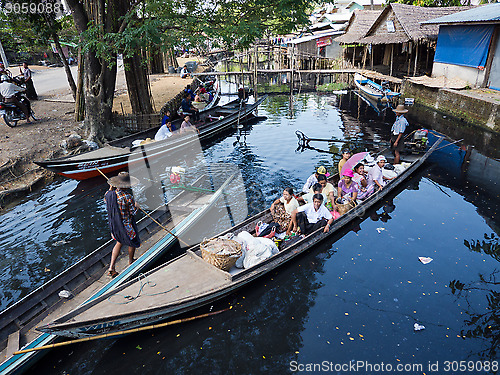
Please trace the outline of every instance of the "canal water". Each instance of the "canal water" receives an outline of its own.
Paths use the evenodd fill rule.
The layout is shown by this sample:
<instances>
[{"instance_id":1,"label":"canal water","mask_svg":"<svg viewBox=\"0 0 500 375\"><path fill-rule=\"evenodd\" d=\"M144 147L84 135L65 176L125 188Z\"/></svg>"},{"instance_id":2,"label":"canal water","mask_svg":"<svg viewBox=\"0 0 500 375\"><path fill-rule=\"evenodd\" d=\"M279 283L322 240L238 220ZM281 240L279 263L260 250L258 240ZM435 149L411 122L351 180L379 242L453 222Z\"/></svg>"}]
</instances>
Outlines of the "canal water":
<instances>
[{"instance_id":1,"label":"canal water","mask_svg":"<svg viewBox=\"0 0 500 375\"><path fill-rule=\"evenodd\" d=\"M290 263L212 307L213 311L232 305L230 311L206 319L118 339L80 344L50 351L29 373L36 374L177 374L288 373L303 369L328 369L335 373L347 373L355 367L361 374L387 372L416 374L449 373L497 373L500 297L499 188L499 137L465 125L428 110L413 107L408 115L413 130L425 126L466 141L447 146L435 152L430 161L388 199L344 230ZM348 140L348 147L358 151L385 148L394 114L386 110L379 113L352 93L343 96L308 94L296 95L291 102L288 96L271 96L259 107L258 115L266 117L219 141L205 150L206 161L232 163L239 167L245 182L249 215L269 206L287 185L298 189L319 164L334 172L339 157L331 152L338 152L346 143L314 142L308 150L299 148L295 131L301 131L309 137ZM80 183L60 179L1 214L0 243L4 255L1 260L1 305L3 309L109 239L102 197L107 187L102 180ZM430 257L434 260L425 266L418 257ZM415 332L415 323L426 328Z\"/></svg>"}]
</instances>

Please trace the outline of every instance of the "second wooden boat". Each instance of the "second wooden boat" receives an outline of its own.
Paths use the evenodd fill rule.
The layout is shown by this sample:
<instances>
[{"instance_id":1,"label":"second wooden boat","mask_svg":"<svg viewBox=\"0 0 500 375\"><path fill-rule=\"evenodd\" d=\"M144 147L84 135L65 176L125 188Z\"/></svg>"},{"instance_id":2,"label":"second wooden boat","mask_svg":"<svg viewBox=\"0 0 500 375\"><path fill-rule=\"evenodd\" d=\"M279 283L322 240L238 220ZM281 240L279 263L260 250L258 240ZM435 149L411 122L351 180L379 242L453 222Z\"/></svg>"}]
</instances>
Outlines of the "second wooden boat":
<instances>
[{"instance_id":1,"label":"second wooden boat","mask_svg":"<svg viewBox=\"0 0 500 375\"><path fill-rule=\"evenodd\" d=\"M123 269L126 259L119 259L118 264L119 275L111 280L104 274L108 267L111 252L115 242L110 240L70 267L0 313L0 348L2 356L5 360L0 364L0 374L4 375L20 373L40 358L43 352L35 352L13 355L15 350L35 348L53 343L58 339L56 335L37 332L33 328L44 321L49 322L68 311L68 307L76 308L81 304L82 306L111 291L148 269L177 242L176 238L163 230L147 216L138 222L139 235L143 243L136 251L137 259L133 264ZM168 210L161 206L149 213L153 218L168 228L175 235L181 237L194 227L225 193L225 189L230 185L234 185L236 176L230 171L217 190L210 193L211 183L209 175L201 175L194 182L168 202ZM69 291L72 298L68 300L59 296L61 290ZM211 166L214 172L220 174L222 168L217 169L215 164Z\"/></svg>"},{"instance_id":2,"label":"second wooden boat","mask_svg":"<svg viewBox=\"0 0 500 375\"><path fill-rule=\"evenodd\" d=\"M99 176L98 168L106 174L125 169L131 165L144 162L146 156L141 146L133 147L132 142L138 139L144 140L148 138L153 139L160 126L116 140L99 149L74 156L68 156L51 160L35 161L36 164L53 172L72 179L83 180ZM147 159L155 159L166 155L170 152L180 149L191 143L208 140L221 133L230 129L252 113L268 96L264 96L254 103L250 104L236 100L222 106L217 106L201 114L201 122L198 126L199 134L191 132L182 134L177 134L165 140L155 142L147 144L148 152ZM180 128L180 120L173 125Z\"/></svg>"}]
</instances>

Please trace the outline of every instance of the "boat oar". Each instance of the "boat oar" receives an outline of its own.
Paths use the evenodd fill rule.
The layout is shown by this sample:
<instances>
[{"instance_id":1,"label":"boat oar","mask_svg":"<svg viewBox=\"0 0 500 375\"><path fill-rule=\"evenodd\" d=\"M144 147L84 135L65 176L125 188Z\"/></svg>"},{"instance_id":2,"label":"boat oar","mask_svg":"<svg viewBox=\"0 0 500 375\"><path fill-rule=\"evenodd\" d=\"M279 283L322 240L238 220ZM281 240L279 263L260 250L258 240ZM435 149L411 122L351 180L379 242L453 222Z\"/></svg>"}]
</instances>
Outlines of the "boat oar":
<instances>
[{"instance_id":1,"label":"boat oar","mask_svg":"<svg viewBox=\"0 0 500 375\"><path fill-rule=\"evenodd\" d=\"M171 232L171 231L164 226L155 219L148 213L143 209L140 206L139 209L155 223L159 226L166 231L180 242L187 247L191 246L190 245ZM109 178L97 167L95 167L96 170L109 181Z\"/></svg>"},{"instance_id":2,"label":"boat oar","mask_svg":"<svg viewBox=\"0 0 500 375\"><path fill-rule=\"evenodd\" d=\"M35 351L39 351L78 343L97 340L99 339L116 337L128 334L161 328L168 326L187 322L211 316L230 310L232 306L231 307L221 310L187 318L172 321L148 326L126 330L105 334L90 337L79 339L72 340L59 343L42 346L39 347L21 350L14 352L13 355L16 355Z\"/></svg>"}]
</instances>

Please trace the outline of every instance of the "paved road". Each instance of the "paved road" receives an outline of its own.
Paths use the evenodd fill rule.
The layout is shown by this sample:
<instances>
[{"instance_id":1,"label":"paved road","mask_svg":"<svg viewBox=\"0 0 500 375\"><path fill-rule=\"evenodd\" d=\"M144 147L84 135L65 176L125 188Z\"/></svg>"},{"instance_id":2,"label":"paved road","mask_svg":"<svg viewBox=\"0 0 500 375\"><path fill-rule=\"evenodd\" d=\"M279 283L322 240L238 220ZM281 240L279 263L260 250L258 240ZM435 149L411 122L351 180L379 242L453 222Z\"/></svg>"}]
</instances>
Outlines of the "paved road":
<instances>
[{"instance_id":1,"label":"paved road","mask_svg":"<svg viewBox=\"0 0 500 375\"><path fill-rule=\"evenodd\" d=\"M63 67L59 67L39 69L33 66L33 80L36 90L39 95L43 95L55 90L61 91L67 89L69 90L69 86L66 74ZM77 79L77 66L72 66L71 69L75 82ZM11 68L14 74L18 73L18 68Z\"/></svg>"}]
</instances>

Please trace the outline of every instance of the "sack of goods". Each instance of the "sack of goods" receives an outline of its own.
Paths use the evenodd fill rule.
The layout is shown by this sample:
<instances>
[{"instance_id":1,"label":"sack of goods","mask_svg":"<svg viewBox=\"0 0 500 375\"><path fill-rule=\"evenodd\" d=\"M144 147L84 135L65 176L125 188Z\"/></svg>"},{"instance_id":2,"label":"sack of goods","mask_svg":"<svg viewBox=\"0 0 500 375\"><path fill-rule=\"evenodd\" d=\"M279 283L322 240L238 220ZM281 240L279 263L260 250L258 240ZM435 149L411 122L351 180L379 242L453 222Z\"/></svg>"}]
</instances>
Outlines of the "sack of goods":
<instances>
[{"instance_id":1,"label":"sack of goods","mask_svg":"<svg viewBox=\"0 0 500 375\"><path fill-rule=\"evenodd\" d=\"M279 252L278 248L275 243L271 239L260 237L254 237L249 233L245 231L241 231L234 239L239 242L242 246L243 255L237 260L236 265L237 268L249 268L254 266L271 257Z\"/></svg>"},{"instance_id":2,"label":"sack of goods","mask_svg":"<svg viewBox=\"0 0 500 375\"><path fill-rule=\"evenodd\" d=\"M242 255L241 246L238 242L227 238L213 238L215 239L204 240L200 245L202 256L204 260L222 270L227 271L235 265L237 259Z\"/></svg>"}]
</instances>

